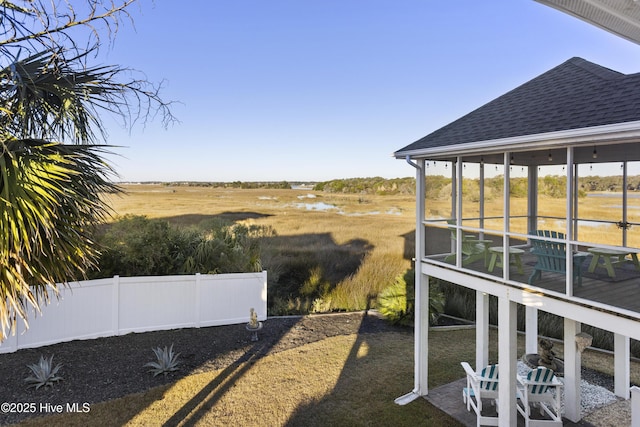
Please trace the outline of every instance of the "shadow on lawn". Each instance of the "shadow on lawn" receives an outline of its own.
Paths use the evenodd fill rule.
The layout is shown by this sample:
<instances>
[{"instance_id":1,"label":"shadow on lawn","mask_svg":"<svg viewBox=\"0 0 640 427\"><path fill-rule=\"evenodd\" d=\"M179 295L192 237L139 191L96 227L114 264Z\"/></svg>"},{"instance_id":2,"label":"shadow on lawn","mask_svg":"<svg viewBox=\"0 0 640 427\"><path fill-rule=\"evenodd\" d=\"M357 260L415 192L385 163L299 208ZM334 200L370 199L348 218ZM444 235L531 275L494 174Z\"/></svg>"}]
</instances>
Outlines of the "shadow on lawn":
<instances>
[{"instance_id":1,"label":"shadow on lawn","mask_svg":"<svg viewBox=\"0 0 640 427\"><path fill-rule=\"evenodd\" d=\"M206 340L216 347L235 346L228 343L230 339L240 345L233 350L233 359L227 358L227 366L207 384L177 410L170 418L163 422L162 426L189 425L196 425L217 404L219 400L235 386L238 381L252 369L254 362L274 351L284 337L301 322L302 317L281 319L276 322L267 320L264 327L259 334L259 341L250 343L250 332L246 330L244 324L208 328L211 332L207 338L200 336L200 340ZM198 362L190 359L194 354L183 354L181 359L184 364L166 384L171 387L178 380L189 375L206 370L207 360ZM140 413L146 411L147 406L125 405L129 413L119 413L118 418L119 422L125 423L132 420ZM166 391L163 387L156 387L145 392L149 395L148 406L163 399ZM178 333L191 331L199 333L200 329L193 330L174 330ZM201 354L205 352L201 349L195 349L195 353ZM215 334L218 330L222 334ZM95 423L95 418L90 421ZM185 369L190 366L191 370Z\"/></svg>"},{"instance_id":2,"label":"shadow on lawn","mask_svg":"<svg viewBox=\"0 0 640 427\"><path fill-rule=\"evenodd\" d=\"M413 329L396 329L387 333L372 333L370 325L375 323L377 316L367 312L362 319L357 337L349 353L334 387L325 397L299 406L284 425L287 427L339 425L382 425L407 426L424 425L459 426L457 422L421 398L410 405L400 406L394 403L394 399L410 391L413 386Z\"/></svg>"},{"instance_id":3,"label":"shadow on lawn","mask_svg":"<svg viewBox=\"0 0 640 427\"><path fill-rule=\"evenodd\" d=\"M182 425L196 425L215 405L229 390L235 386L236 382L250 370L254 361L268 353L273 347L276 341L271 341L267 343L258 341L233 363L221 372L186 403L170 418L162 426L174 426L182 423Z\"/></svg>"}]
</instances>

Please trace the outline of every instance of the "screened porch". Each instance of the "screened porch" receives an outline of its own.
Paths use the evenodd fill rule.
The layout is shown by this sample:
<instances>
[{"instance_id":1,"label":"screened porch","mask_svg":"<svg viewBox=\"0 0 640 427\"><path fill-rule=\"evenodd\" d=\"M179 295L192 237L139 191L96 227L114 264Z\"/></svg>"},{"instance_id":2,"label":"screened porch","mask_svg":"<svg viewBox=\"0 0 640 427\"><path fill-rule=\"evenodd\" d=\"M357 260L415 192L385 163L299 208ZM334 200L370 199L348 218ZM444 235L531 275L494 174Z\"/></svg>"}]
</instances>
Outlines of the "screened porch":
<instances>
[{"instance_id":1,"label":"screened porch","mask_svg":"<svg viewBox=\"0 0 640 427\"><path fill-rule=\"evenodd\" d=\"M635 316L640 315L640 267L637 256L640 251L640 143L621 143L613 144L586 144L557 148L476 154L452 157L451 155L425 159L424 208L424 262L442 265L486 278L493 278L511 286L521 287L586 302L597 307Z\"/></svg>"}]
</instances>

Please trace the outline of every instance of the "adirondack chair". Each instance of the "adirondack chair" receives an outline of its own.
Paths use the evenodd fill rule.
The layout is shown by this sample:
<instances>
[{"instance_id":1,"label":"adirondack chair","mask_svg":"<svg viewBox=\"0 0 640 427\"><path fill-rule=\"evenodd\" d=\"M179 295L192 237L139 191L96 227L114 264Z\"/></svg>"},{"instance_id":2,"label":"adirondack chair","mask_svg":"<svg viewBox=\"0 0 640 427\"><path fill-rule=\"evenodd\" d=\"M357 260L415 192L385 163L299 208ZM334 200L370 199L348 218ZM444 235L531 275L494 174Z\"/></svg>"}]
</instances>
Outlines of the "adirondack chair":
<instances>
[{"instance_id":1,"label":"adirondack chair","mask_svg":"<svg viewBox=\"0 0 640 427\"><path fill-rule=\"evenodd\" d=\"M530 252L537 256L537 262L532 273L529 278L528 283L531 285L536 280L540 279L543 271L562 274L566 274L566 244L557 242L545 241L533 238L531 238L532 250ZM589 254L582 252L576 252L572 254L573 260L573 282L582 285L582 265L584 261ZM559 239L564 239L565 235L559 232L547 230L536 230L538 231L530 233L542 237L547 237Z\"/></svg>"},{"instance_id":2,"label":"adirondack chair","mask_svg":"<svg viewBox=\"0 0 640 427\"><path fill-rule=\"evenodd\" d=\"M488 264L488 251L489 247L492 242L491 240L478 239L474 236L470 235L464 235L462 239L462 252L463 256L462 263L463 266L470 263L483 259L486 267ZM455 223L452 221L448 221L450 225L448 227L451 233L451 237L452 241L457 241L458 237L458 230L454 227ZM455 262L456 256L456 252L445 256L445 262Z\"/></svg>"},{"instance_id":3,"label":"adirondack chair","mask_svg":"<svg viewBox=\"0 0 640 427\"><path fill-rule=\"evenodd\" d=\"M532 425L539 426L562 426L561 403L561 390L563 383L558 380L554 374L553 370L543 367L539 367L527 373L529 374L525 377L518 376L517 405L517 410L523 417L525 421L525 427ZM546 417L542 419L538 417L532 418L531 410L532 406L538 406L540 410L540 415Z\"/></svg>"},{"instance_id":4,"label":"adirondack chair","mask_svg":"<svg viewBox=\"0 0 640 427\"><path fill-rule=\"evenodd\" d=\"M491 416L483 415L483 399L490 399L494 407L498 396L498 365L490 365L482 369L479 374L475 372L467 362L460 362L466 373L467 386L462 391L463 401L467 406L469 412L472 407L476 414L477 422L477 427L484 425L498 426L497 411L495 416Z\"/></svg>"}]
</instances>

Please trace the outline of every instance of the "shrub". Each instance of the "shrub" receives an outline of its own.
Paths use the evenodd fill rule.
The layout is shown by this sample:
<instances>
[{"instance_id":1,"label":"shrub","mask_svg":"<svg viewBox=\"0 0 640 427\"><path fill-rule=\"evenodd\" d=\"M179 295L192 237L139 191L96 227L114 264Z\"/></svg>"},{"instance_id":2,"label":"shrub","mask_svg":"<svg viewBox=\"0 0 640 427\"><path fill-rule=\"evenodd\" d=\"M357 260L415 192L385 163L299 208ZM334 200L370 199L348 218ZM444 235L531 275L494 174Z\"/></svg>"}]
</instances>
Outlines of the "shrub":
<instances>
[{"instance_id":1,"label":"shrub","mask_svg":"<svg viewBox=\"0 0 640 427\"><path fill-rule=\"evenodd\" d=\"M92 277L109 277L115 275L129 276L160 275L176 274L181 271L188 255L192 252L198 241L198 235L194 231L177 229L164 220L128 215L120 219L106 228L103 234L98 237L98 241L103 250L99 260L99 271L93 272Z\"/></svg>"},{"instance_id":2,"label":"shrub","mask_svg":"<svg viewBox=\"0 0 640 427\"><path fill-rule=\"evenodd\" d=\"M378 297L378 309L391 323L411 326L414 324L415 310L415 294L414 290L415 276L415 271L412 268L402 275L397 276L393 284L382 291ZM429 289L429 322L432 326L444 309L444 294L440 291L438 281L431 278Z\"/></svg>"},{"instance_id":3,"label":"shrub","mask_svg":"<svg viewBox=\"0 0 640 427\"><path fill-rule=\"evenodd\" d=\"M98 269L90 274L90 278L109 277L114 275L129 276L184 274L203 273L224 273L260 271L262 267L260 256L260 239L275 234L270 227L226 223L221 221L208 221L199 228L178 228L161 219L149 219L143 216L134 216L128 215L106 227L98 237L98 242L102 249Z\"/></svg>"},{"instance_id":4,"label":"shrub","mask_svg":"<svg viewBox=\"0 0 640 427\"><path fill-rule=\"evenodd\" d=\"M261 238L272 236L276 234L271 227L253 225L247 226L240 224L230 225L218 222L206 227L203 234L199 239L193 251L187 256L183 268L184 273L220 273L253 272L262 270L260 243Z\"/></svg>"}]
</instances>

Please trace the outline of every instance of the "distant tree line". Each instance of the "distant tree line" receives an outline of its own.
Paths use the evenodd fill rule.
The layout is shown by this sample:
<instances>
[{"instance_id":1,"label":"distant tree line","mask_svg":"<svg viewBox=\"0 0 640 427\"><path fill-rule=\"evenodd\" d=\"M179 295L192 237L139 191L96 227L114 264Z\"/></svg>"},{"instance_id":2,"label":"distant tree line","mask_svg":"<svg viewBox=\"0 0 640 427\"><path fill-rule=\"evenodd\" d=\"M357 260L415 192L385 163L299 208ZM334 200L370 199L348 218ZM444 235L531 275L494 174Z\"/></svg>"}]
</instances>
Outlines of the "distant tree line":
<instances>
[{"instance_id":1,"label":"distant tree line","mask_svg":"<svg viewBox=\"0 0 640 427\"><path fill-rule=\"evenodd\" d=\"M415 178L401 178L387 179L380 177L372 177L370 178L361 178L339 179L317 183L313 189L316 191L321 191L333 193L380 194L378 195L395 194L415 194Z\"/></svg>"},{"instance_id":2,"label":"distant tree line","mask_svg":"<svg viewBox=\"0 0 640 427\"><path fill-rule=\"evenodd\" d=\"M178 182L163 182L162 184L166 186L175 186L198 187L225 188L256 189L264 188L267 189L290 189L298 183L291 183L287 181L272 182L268 181L262 182L248 182L244 181L222 182L210 182L188 181L180 181Z\"/></svg>"},{"instance_id":3,"label":"distant tree line","mask_svg":"<svg viewBox=\"0 0 640 427\"><path fill-rule=\"evenodd\" d=\"M376 194L380 195L393 194L415 194L415 179L410 177L389 179L378 177L362 178L339 179L316 183L313 190L334 193ZM587 176L578 178L579 197L585 197L587 192L605 191L620 192L623 186L622 176ZM549 175L539 178L538 185L538 194L553 198L566 198L566 176ZM440 175L431 175L426 177L426 189L428 198L437 199L449 198L451 193L451 178ZM503 175L484 179L485 199L492 199L503 196ZM480 180L465 178L463 182L463 195L466 199L476 201L479 197ZM512 178L510 182L510 197L526 197L528 189L527 178ZM628 177L627 183L629 191L640 191L640 175Z\"/></svg>"},{"instance_id":4,"label":"distant tree line","mask_svg":"<svg viewBox=\"0 0 640 427\"><path fill-rule=\"evenodd\" d=\"M291 189L297 186L305 185L311 187L317 192L337 193L391 195L402 194L415 195L415 178L409 177L388 179L380 177L369 177L367 178L356 178L338 179L320 182L259 181L207 182L190 181L168 182L160 183L166 186L208 187L217 188L260 189ZM579 190L579 197L584 197L587 192L608 191L618 192L623 190L622 176L587 176L578 178ZM538 191L540 195L555 198L566 198L566 176L550 175L539 178ZM450 198L451 190L451 178L440 175L428 175L426 179L426 190L429 198ZM503 196L503 175L490 178L485 178L485 198L490 199ZM465 198L471 200L479 198L479 179L464 178L463 183L463 193ZM515 197L527 197L527 178L512 178L510 185L510 196ZM627 188L631 191L640 191L640 175L628 177Z\"/></svg>"}]
</instances>

